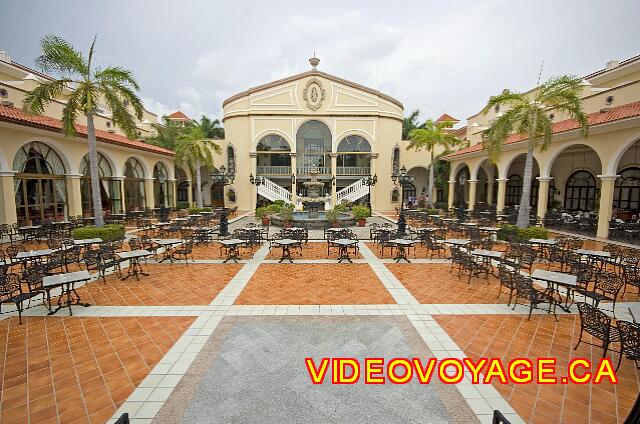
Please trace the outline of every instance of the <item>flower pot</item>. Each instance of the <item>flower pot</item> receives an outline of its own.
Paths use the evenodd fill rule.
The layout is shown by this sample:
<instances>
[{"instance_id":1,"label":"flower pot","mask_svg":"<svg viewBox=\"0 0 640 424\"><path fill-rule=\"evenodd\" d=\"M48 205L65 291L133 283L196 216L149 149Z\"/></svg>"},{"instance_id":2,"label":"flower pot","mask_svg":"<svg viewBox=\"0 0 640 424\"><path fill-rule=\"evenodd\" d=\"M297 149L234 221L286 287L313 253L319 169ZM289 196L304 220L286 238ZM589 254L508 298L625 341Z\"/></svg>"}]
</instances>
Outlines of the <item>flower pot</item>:
<instances>
[{"instance_id":1,"label":"flower pot","mask_svg":"<svg viewBox=\"0 0 640 424\"><path fill-rule=\"evenodd\" d=\"M336 222L332 222L331 224L333 228L340 228L341 226L339 221L334 221Z\"/></svg>"},{"instance_id":2,"label":"flower pot","mask_svg":"<svg viewBox=\"0 0 640 424\"><path fill-rule=\"evenodd\" d=\"M270 224L270 218L268 217L263 217L262 220L262 225L269 226Z\"/></svg>"},{"instance_id":3,"label":"flower pot","mask_svg":"<svg viewBox=\"0 0 640 424\"><path fill-rule=\"evenodd\" d=\"M362 218L358 220L358 226L361 227L365 227L366 223L366 218Z\"/></svg>"},{"instance_id":4,"label":"flower pot","mask_svg":"<svg viewBox=\"0 0 640 424\"><path fill-rule=\"evenodd\" d=\"M288 228L292 228L293 226L293 222L289 221L287 221L283 223L283 228L288 229Z\"/></svg>"}]
</instances>

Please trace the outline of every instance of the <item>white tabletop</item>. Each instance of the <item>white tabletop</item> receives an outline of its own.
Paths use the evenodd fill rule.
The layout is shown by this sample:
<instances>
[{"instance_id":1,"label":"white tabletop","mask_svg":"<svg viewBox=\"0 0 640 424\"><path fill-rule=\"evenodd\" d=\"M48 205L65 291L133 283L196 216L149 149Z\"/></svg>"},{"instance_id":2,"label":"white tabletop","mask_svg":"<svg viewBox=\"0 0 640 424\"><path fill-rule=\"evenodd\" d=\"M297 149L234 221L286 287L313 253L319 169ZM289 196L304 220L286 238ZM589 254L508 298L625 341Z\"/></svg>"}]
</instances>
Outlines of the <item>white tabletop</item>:
<instances>
[{"instance_id":1,"label":"white tabletop","mask_svg":"<svg viewBox=\"0 0 640 424\"><path fill-rule=\"evenodd\" d=\"M53 253L53 249L42 249L40 250L33 250L22 252L18 252L16 256L17 259L25 259L35 257L47 256Z\"/></svg>"},{"instance_id":2,"label":"white tabletop","mask_svg":"<svg viewBox=\"0 0 640 424\"><path fill-rule=\"evenodd\" d=\"M80 271L67 273L57 274L49 276L45 276L43 279L43 286L53 286L62 284L82 281L86 281L92 278L92 275L86 270L82 270Z\"/></svg>"},{"instance_id":3,"label":"white tabletop","mask_svg":"<svg viewBox=\"0 0 640 424\"><path fill-rule=\"evenodd\" d=\"M575 286L577 283L577 276L560 272L548 271L540 269L535 269L532 275L532 278L535 279L562 284Z\"/></svg>"},{"instance_id":4,"label":"white tabletop","mask_svg":"<svg viewBox=\"0 0 640 424\"><path fill-rule=\"evenodd\" d=\"M167 245L171 245L183 243L184 242L180 239L152 239L152 241L158 244L163 246Z\"/></svg>"},{"instance_id":5,"label":"white tabletop","mask_svg":"<svg viewBox=\"0 0 640 424\"><path fill-rule=\"evenodd\" d=\"M533 238L528 241L533 244L550 245L554 245L558 243L554 240L542 239Z\"/></svg>"},{"instance_id":6,"label":"white tabletop","mask_svg":"<svg viewBox=\"0 0 640 424\"><path fill-rule=\"evenodd\" d=\"M606 257L607 258L611 256L610 252L606 251L602 251L583 249L579 249L574 252L581 255L589 256L604 257Z\"/></svg>"},{"instance_id":7,"label":"white tabletop","mask_svg":"<svg viewBox=\"0 0 640 424\"><path fill-rule=\"evenodd\" d=\"M470 243L470 240L468 239L450 239L448 240L444 240L444 243L448 244L459 245L466 245Z\"/></svg>"},{"instance_id":8,"label":"white tabletop","mask_svg":"<svg viewBox=\"0 0 640 424\"><path fill-rule=\"evenodd\" d=\"M24 226L17 228L20 230L32 230L41 228L41 225L32 225L30 226Z\"/></svg>"},{"instance_id":9,"label":"white tabletop","mask_svg":"<svg viewBox=\"0 0 640 424\"><path fill-rule=\"evenodd\" d=\"M499 231L499 228L497 227L480 227L479 229L483 231L486 231L495 232Z\"/></svg>"},{"instance_id":10,"label":"white tabletop","mask_svg":"<svg viewBox=\"0 0 640 424\"><path fill-rule=\"evenodd\" d=\"M489 250L480 249L476 249L472 251L473 256L474 255L488 257L497 258L501 258L504 254L501 252Z\"/></svg>"},{"instance_id":11,"label":"white tabletop","mask_svg":"<svg viewBox=\"0 0 640 424\"><path fill-rule=\"evenodd\" d=\"M418 241L417 240L399 239L393 239L389 242L399 245L409 246L414 244Z\"/></svg>"},{"instance_id":12,"label":"white tabletop","mask_svg":"<svg viewBox=\"0 0 640 424\"><path fill-rule=\"evenodd\" d=\"M245 243L245 240L237 239L226 239L222 240L218 240L218 242L226 246L231 246Z\"/></svg>"},{"instance_id":13,"label":"white tabletop","mask_svg":"<svg viewBox=\"0 0 640 424\"><path fill-rule=\"evenodd\" d=\"M287 239L277 239L272 241L273 243L281 245L290 245L300 243L300 241L299 240Z\"/></svg>"},{"instance_id":14,"label":"white tabletop","mask_svg":"<svg viewBox=\"0 0 640 424\"><path fill-rule=\"evenodd\" d=\"M74 240L74 244L77 245L84 245L100 243L103 241L101 238L93 238L91 239L86 239Z\"/></svg>"},{"instance_id":15,"label":"white tabletop","mask_svg":"<svg viewBox=\"0 0 640 424\"><path fill-rule=\"evenodd\" d=\"M119 252L116 254L122 259L129 259L147 256L151 256L153 254L147 250L140 249L138 250Z\"/></svg>"},{"instance_id":16,"label":"white tabletop","mask_svg":"<svg viewBox=\"0 0 640 424\"><path fill-rule=\"evenodd\" d=\"M331 243L333 243L343 245L350 245L357 244L358 242L358 240L352 239L339 239L335 240L332 240Z\"/></svg>"}]
</instances>

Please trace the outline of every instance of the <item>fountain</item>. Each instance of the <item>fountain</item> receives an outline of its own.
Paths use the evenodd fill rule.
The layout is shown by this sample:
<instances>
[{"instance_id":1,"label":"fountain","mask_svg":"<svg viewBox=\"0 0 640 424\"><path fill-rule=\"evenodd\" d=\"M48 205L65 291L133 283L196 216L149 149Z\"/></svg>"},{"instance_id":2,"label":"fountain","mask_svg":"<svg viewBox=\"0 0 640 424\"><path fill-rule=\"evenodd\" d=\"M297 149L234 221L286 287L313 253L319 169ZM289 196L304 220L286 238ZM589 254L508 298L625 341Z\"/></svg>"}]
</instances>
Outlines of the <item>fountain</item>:
<instances>
[{"instance_id":1,"label":"fountain","mask_svg":"<svg viewBox=\"0 0 640 424\"><path fill-rule=\"evenodd\" d=\"M298 210L293 212L293 225L297 227L304 227L310 229L321 229L332 225L326 218L324 210L326 205L330 205L330 196L323 196L322 194L324 183L317 179L319 172L316 168L310 171L311 180L303 183L306 190L306 196L299 196L297 207L302 207L302 211ZM352 215L342 212L339 216L340 225L343 227L355 225L355 221ZM284 220L277 214L272 216L271 221L273 225L283 226Z\"/></svg>"}]
</instances>

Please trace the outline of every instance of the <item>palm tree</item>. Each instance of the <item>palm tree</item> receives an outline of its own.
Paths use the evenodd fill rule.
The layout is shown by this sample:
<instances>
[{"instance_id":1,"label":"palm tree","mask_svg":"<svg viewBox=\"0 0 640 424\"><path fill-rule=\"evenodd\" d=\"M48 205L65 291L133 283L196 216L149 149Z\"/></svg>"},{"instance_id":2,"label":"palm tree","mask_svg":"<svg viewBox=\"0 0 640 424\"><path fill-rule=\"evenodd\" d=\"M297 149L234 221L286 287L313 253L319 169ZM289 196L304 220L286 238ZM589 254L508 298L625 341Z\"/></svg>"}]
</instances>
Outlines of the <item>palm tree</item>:
<instances>
[{"instance_id":1,"label":"palm tree","mask_svg":"<svg viewBox=\"0 0 640 424\"><path fill-rule=\"evenodd\" d=\"M491 160L496 162L502 149L503 144L510 134L515 133L529 139L524 170L522 197L521 197L517 222L517 227L524 228L529 225L530 204L533 163L533 150L541 144L541 150L545 150L551 142L552 136L552 122L549 116L549 110L553 109L558 113L577 121L584 136L588 136L588 116L583 112L580 96L582 86L581 79L571 76L553 77L541 85L531 94L515 93L505 90L499 95L491 97L483 110L484 115L497 106L506 111L491 123L490 127L485 131L483 143Z\"/></svg>"},{"instance_id":2,"label":"palm tree","mask_svg":"<svg viewBox=\"0 0 640 424\"><path fill-rule=\"evenodd\" d=\"M403 118L402 135L402 139L406 141L409 137L409 134L413 129L422 127L418 123L418 117L421 111L415 110L408 116Z\"/></svg>"},{"instance_id":3,"label":"palm tree","mask_svg":"<svg viewBox=\"0 0 640 424\"><path fill-rule=\"evenodd\" d=\"M220 146L212 140L205 137L205 130L201 124L195 124L186 128L185 133L180 136L176 145L176 162L189 166L193 170L195 170L196 180L196 203L199 208L203 208L203 200L201 187L202 183L201 170L201 166L213 166L213 152L220 154L221 150Z\"/></svg>"},{"instance_id":4,"label":"palm tree","mask_svg":"<svg viewBox=\"0 0 640 424\"><path fill-rule=\"evenodd\" d=\"M163 124L155 123L151 125L156 131L155 136L149 137L145 140L147 143L175 151L177 141L180 136L185 130L185 125L181 122L166 119L166 117L163 117Z\"/></svg>"},{"instance_id":5,"label":"palm tree","mask_svg":"<svg viewBox=\"0 0 640 424\"><path fill-rule=\"evenodd\" d=\"M224 129L221 125L221 122L217 119L211 119L203 115L201 119L200 124L203 128L205 136L212 139L224 139L225 135Z\"/></svg>"},{"instance_id":6,"label":"palm tree","mask_svg":"<svg viewBox=\"0 0 640 424\"><path fill-rule=\"evenodd\" d=\"M433 200L434 174L435 162L440 158L435 153L438 148L442 148L446 151L451 148L457 146L461 140L444 130L451 127L452 123L447 121L439 122L435 122L429 119L422 125L418 128L412 129L409 133L409 143L407 150L413 149L418 150L426 149L430 157L430 161L428 166L429 170L428 193L428 206L433 208Z\"/></svg>"},{"instance_id":7,"label":"palm tree","mask_svg":"<svg viewBox=\"0 0 640 424\"><path fill-rule=\"evenodd\" d=\"M60 37L53 35L48 35L41 40L41 55L35 60L44 72L57 74L58 78L46 81L27 94L23 102L23 108L30 114L44 114L45 106L64 95L66 102L62 112L63 129L66 136L72 136L76 134L75 121L82 113L87 119L87 134L94 223L98 228L104 225L103 219L94 118L99 108L99 102L103 102L111 112L111 121L125 132L129 138L136 138L136 126L134 117L124 104L128 102L137 118L142 119L143 106L136 92L140 89L130 71L119 67L92 68L92 63L96 38L92 42L87 59L69 43Z\"/></svg>"}]
</instances>

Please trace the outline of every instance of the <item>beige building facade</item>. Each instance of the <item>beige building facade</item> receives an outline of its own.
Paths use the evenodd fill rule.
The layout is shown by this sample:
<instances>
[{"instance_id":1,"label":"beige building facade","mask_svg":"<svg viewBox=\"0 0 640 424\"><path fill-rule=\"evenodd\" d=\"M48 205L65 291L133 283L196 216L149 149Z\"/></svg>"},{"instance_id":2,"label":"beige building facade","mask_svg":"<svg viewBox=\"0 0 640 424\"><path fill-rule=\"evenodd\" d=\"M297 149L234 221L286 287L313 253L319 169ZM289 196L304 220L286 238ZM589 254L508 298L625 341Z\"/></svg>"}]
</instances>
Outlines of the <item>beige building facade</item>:
<instances>
[{"instance_id":1,"label":"beige building facade","mask_svg":"<svg viewBox=\"0 0 640 424\"><path fill-rule=\"evenodd\" d=\"M76 137L67 137L62 134L61 114L69 93L65 92L47 107L43 115L29 115L20 108L26 94L49 77L12 61L7 52L0 52L0 200L0 223L27 225L49 220L63 220L73 216L92 216L91 193L89 178L85 121L78 119ZM101 196L105 213L122 213L129 211L175 204L174 152L142 142L143 138L154 134L152 123L157 122L157 116L146 110L137 125L139 139L131 140L112 124L109 111L103 108L95 118L98 147Z\"/></svg>"},{"instance_id":2,"label":"beige building facade","mask_svg":"<svg viewBox=\"0 0 640 424\"><path fill-rule=\"evenodd\" d=\"M596 212L598 216L597 237L608 238L611 218L633 223L639 218L640 205L640 56L620 62L610 61L605 68L584 77L582 98L584 111L588 114L590 129L587 138L582 135L575 122L553 110L547 111L553 122L553 140L547 151L534 151L532 203L538 217L543 218L551 207L568 212ZM528 140L514 135L507 140L496 163L491 162L482 146L482 133L503 110L495 109L485 114L479 113L468 118L466 127L458 131L471 145L448 156L451 166L449 181L449 207L462 202L471 210L480 204L494 205L499 212L506 207L518 205L520 201L524 161Z\"/></svg>"}]
</instances>

